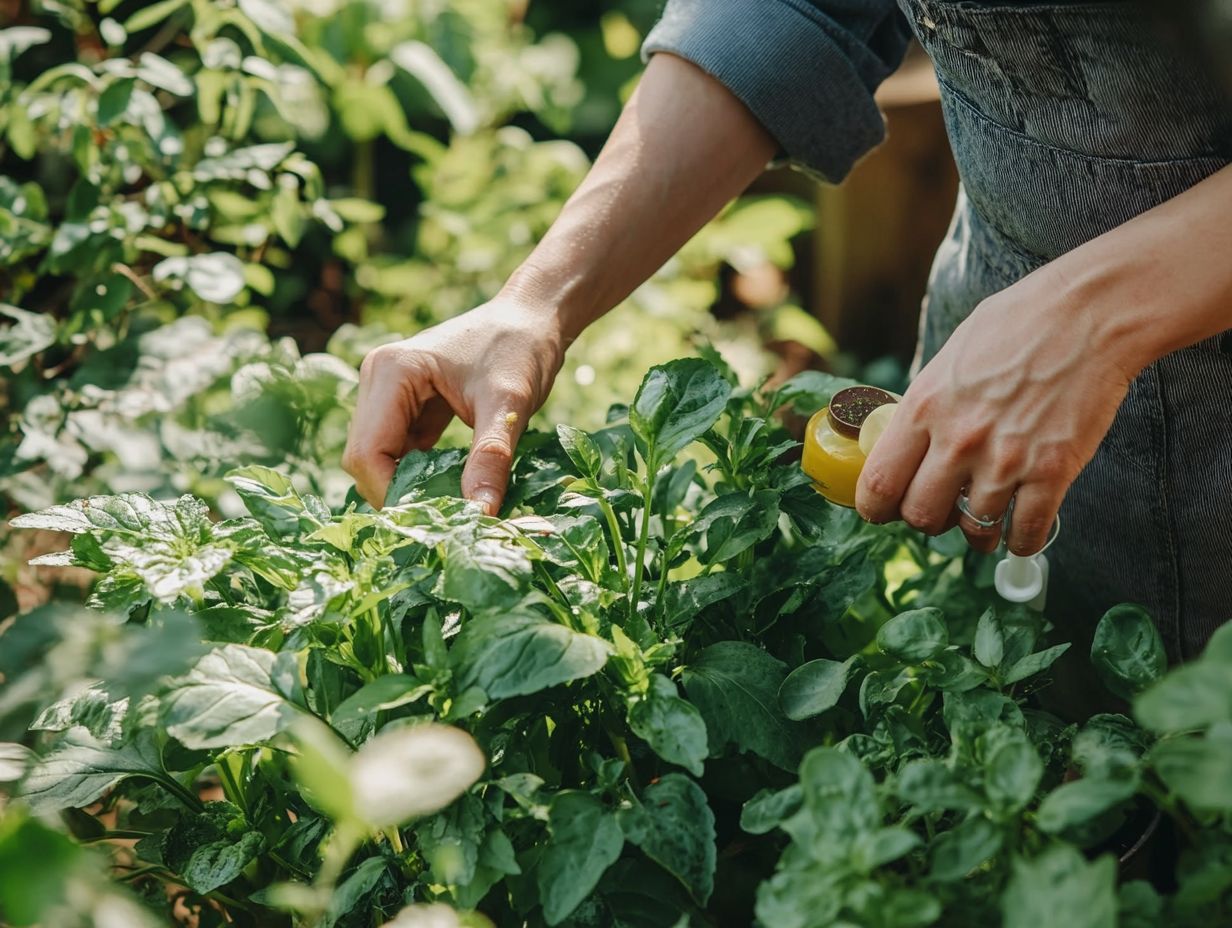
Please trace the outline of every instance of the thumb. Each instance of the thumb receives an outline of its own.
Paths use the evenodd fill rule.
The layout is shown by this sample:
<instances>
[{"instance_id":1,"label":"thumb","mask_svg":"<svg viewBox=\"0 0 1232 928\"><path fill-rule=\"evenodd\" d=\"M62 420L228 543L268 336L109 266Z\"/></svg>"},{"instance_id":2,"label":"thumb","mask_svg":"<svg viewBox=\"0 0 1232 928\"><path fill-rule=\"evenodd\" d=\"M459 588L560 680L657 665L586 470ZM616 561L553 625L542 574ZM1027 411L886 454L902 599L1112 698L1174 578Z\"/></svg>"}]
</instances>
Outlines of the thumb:
<instances>
[{"instance_id":1,"label":"thumb","mask_svg":"<svg viewBox=\"0 0 1232 928\"><path fill-rule=\"evenodd\" d=\"M528 404L520 402L508 394L494 394L481 399L476 405L474 438L461 481L463 495L468 499L482 503L490 515L496 515L507 491L515 446L526 426Z\"/></svg>"}]
</instances>

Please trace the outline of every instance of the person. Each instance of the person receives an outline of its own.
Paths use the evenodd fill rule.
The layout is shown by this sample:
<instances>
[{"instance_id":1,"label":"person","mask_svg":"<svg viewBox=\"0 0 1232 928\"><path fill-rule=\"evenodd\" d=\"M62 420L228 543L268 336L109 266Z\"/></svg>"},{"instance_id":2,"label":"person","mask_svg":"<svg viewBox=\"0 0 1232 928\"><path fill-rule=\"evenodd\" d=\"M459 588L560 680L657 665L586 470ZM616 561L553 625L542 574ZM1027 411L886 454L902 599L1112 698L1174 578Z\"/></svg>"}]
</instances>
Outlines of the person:
<instances>
[{"instance_id":1,"label":"person","mask_svg":"<svg viewBox=\"0 0 1232 928\"><path fill-rule=\"evenodd\" d=\"M364 497L378 507L400 455L432 445L455 414L475 429L462 491L495 513L502 501L518 435L548 393L569 343L593 320L622 300L777 157L785 157L836 183L885 133L872 92L896 68L913 33L935 64L948 131L962 185L950 230L937 255L924 304L916 375L859 480L857 509L875 523L898 519L931 534L958 523L976 549L996 546L1012 499L1008 550L1027 555L1043 547L1060 509L1064 526L1052 548L1049 614L1080 638L1110 604L1135 601L1152 612L1173 660L1193 655L1232 612L1232 191L1232 107L1219 86L1146 10L1131 2L976 2L953 0L670 0L643 48L649 65L595 164L537 248L490 303L369 354L361 369L358 404L343 462Z\"/></svg>"}]
</instances>

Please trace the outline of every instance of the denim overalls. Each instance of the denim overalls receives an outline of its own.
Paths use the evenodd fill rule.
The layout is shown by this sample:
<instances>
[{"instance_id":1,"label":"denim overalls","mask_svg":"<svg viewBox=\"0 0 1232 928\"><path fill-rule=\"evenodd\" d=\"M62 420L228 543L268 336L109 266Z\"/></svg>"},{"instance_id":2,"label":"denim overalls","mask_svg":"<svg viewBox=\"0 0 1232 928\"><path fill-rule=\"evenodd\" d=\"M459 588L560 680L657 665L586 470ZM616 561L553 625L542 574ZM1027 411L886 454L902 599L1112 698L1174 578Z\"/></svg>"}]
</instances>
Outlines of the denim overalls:
<instances>
[{"instance_id":1,"label":"denim overalls","mask_svg":"<svg viewBox=\"0 0 1232 928\"><path fill-rule=\"evenodd\" d=\"M1156 25L1130 3L991 5L931 0L898 0L937 70L946 124L963 184L952 226L936 258L927 296L918 360L926 361L983 298L1002 290L1044 263L1189 188L1229 163L1232 152L1232 111L1209 80L1158 36ZM1232 336L1232 331L1164 357L1135 379L1109 433L1068 494L1061 511L1062 533L1048 553L1052 568L1048 614L1066 636L1082 643L1105 608L1123 600L1148 607L1174 660L1196 654L1217 626L1232 617ZM1232 264L1232 255L1211 254L1208 259Z\"/></svg>"}]
</instances>

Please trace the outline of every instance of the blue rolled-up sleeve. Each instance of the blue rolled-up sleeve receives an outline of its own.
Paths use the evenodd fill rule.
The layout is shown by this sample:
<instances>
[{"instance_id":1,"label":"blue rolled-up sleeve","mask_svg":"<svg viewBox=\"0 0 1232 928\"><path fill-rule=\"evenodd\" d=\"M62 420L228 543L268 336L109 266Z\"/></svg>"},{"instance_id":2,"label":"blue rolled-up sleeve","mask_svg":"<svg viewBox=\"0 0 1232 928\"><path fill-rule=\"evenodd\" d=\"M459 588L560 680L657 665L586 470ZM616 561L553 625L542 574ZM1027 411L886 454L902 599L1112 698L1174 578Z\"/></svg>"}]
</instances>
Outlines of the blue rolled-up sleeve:
<instances>
[{"instance_id":1,"label":"blue rolled-up sleeve","mask_svg":"<svg viewBox=\"0 0 1232 928\"><path fill-rule=\"evenodd\" d=\"M894 0L668 0L661 18L646 38L642 52L645 59L658 52L669 52L690 61L720 81L752 111L792 161L835 183L843 179L857 159L885 138L884 120L872 96L880 83L898 67L911 34Z\"/></svg>"}]
</instances>

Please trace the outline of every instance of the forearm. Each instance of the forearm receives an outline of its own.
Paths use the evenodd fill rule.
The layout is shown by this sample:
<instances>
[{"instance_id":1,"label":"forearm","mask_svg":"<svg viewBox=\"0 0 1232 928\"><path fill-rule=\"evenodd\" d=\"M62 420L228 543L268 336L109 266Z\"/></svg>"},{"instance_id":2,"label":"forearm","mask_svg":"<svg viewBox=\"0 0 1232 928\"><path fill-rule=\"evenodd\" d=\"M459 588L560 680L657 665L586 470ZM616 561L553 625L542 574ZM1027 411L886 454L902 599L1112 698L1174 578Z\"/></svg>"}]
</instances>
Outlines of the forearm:
<instances>
[{"instance_id":1,"label":"forearm","mask_svg":"<svg viewBox=\"0 0 1232 928\"><path fill-rule=\"evenodd\" d=\"M1067 303L1084 317L1094 350L1105 351L1118 358L1127 378L1136 375L1142 368L1166 354L1232 328L1232 169L1230 165L1183 193L1052 262L1045 271L1069 296Z\"/></svg>"},{"instance_id":2,"label":"forearm","mask_svg":"<svg viewBox=\"0 0 1232 928\"><path fill-rule=\"evenodd\" d=\"M625 298L669 258L712 217L755 178L775 152L775 143L742 103L721 84L690 63L671 55L657 54L652 60L595 164L540 244L508 282L505 294L543 307L555 319L566 342L572 341L592 321Z\"/></svg>"}]
</instances>

